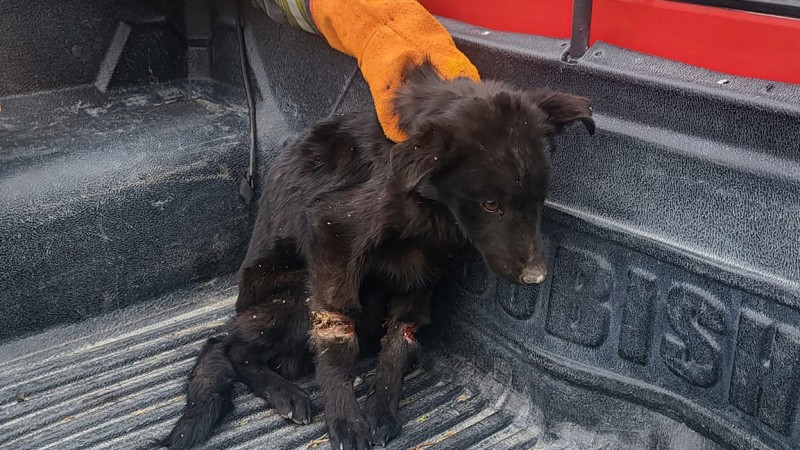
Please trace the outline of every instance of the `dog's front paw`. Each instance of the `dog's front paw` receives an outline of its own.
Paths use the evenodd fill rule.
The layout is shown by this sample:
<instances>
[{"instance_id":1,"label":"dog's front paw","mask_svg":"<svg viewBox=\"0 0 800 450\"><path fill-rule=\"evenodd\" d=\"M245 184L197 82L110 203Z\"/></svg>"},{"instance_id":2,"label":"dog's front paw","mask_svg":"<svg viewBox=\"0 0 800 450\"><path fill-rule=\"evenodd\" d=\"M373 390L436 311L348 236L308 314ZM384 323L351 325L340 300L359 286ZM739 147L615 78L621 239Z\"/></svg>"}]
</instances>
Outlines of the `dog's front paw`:
<instances>
[{"instance_id":1,"label":"dog's front paw","mask_svg":"<svg viewBox=\"0 0 800 450\"><path fill-rule=\"evenodd\" d=\"M372 445L368 426L365 420L360 416L355 418L338 418L327 421L330 442L332 450L366 450L370 449Z\"/></svg>"},{"instance_id":2,"label":"dog's front paw","mask_svg":"<svg viewBox=\"0 0 800 450\"><path fill-rule=\"evenodd\" d=\"M402 428L402 423L398 414L385 409L378 409L369 413L367 418L370 429L373 442L377 445L385 446L390 441L399 435Z\"/></svg>"},{"instance_id":3,"label":"dog's front paw","mask_svg":"<svg viewBox=\"0 0 800 450\"><path fill-rule=\"evenodd\" d=\"M288 382L287 385L280 388L270 391L270 399L277 413L282 416L293 421L298 424L310 424L312 420L312 405L308 395L299 387Z\"/></svg>"}]
</instances>

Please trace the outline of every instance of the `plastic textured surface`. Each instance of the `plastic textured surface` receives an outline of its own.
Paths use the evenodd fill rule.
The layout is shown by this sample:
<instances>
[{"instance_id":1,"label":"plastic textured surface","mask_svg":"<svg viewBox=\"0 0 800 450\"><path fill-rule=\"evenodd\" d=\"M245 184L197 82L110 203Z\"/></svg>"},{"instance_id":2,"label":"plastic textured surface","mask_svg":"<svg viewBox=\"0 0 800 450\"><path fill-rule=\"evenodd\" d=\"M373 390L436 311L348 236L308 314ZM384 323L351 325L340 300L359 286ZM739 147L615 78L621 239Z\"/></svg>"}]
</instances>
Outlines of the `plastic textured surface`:
<instances>
[{"instance_id":1,"label":"plastic textured surface","mask_svg":"<svg viewBox=\"0 0 800 450\"><path fill-rule=\"evenodd\" d=\"M560 137L546 216L550 279L538 288L515 288L499 281L475 260L439 290L434 325L419 336L429 350L428 370L410 384L406 419L410 421L397 449L462 430L433 448L492 448L479 443L497 442L497 448L800 449L800 143L800 86L732 77L596 43L576 64L562 62L566 40L496 33L445 20L457 42L487 78L500 78L526 88L547 86L592 97L599 131L592 138L577 129ZM196 27L190 50L209 59L189 72L209 79L152 84L142 79L131 89L112 85L102 94L93 82L61 91L0 97L0 254L0 372L0 447L125 448L166 431L179 410L181 386L204 337L230 313L234 293L230 278L135 306L184 285L236 270L255 211L240 205L237 180L246 167L246 126L241 91L228 85L240 77L230 10L221 2L207 28ZM248 9L246 37L258 99L259 162L262 173L285 139L316 120L336 112L371 108L368 91L352 59L330 50L318 37L276 24ZM242 395L237 413L213 441L236 449L273 444L302 449L323 432L320 423L306 430L284 425L251 396ZM436 385L440 382L476 393L476 403L464 402L465 412ZM21 340L9 341L57 324L78 321L127 306L132 308Z\"/></svg>"},{"instance_id":2,"label":"plastic textured surface","mask_svg":"<svg viewBox=\"0 0 800 450\"><path fill-rule=\"evenodd\" d=\"M96 1L68 0L50 4L20 0L5 0L0 5L0 35L7 37L0 42L0 96L26 94L93 83L102 87L171 80L186 77L186 47L182 38L168 22L165 16L148 6L148 2L136 2L125 0Z\"/></svg>"},{"instance_id":3,"label":"plastic textured surface","mask_svg":"<svg viewBox=\"0 0 800 450\"><path fill-rule=\"evenodd\" d=\"M0 448L29 449L110 449L147 447L150 440L164 436L182 409L184 380L203 342L232 315L235 291L231 278L222 278L156 300L79 324L53 330L0 347L0 368L5 376L0 381ZM691 434L680 424L643 410L634 420L649 430L630 433L607 421L590 426L573 423L546 424L547 416L540 408L511 389L511 377L501 369L483 372L462 358L447 355L445 349L431 344L427 358L405 378L400 413L405 422L402 435L386 447L390 449L432 448L495 449L634 449L642 434L658 444L652 448L680 448L684 442L699 450L719 448L709 441ZM293 449L326 448L318 388L308 379L300 383L310 394L316 411L313 424L300 427L273 413L265 402L240 387L234 401L236 408L207 444L197 449ZM372 360L361 361L356 393L362 401L370 390ZM596 401L595 394L587 393L576 396L581 402Z\"/></svg>"},{"instance_id":4,"label":"plastic textured surface","mask_svg":"<svg viewBox=\"0 0 800 450\"><path fill-rule=\"evenodd\" d=\"M181 82L102 94L92 86L31 97L23 96L4 100L0 123L0 268L0 340L43 329L54 324L71 322L147 299L193 280L236 270L249 235L249 210L239 203L236 187L240 168L246 164L246 118L239 91L205 82Z\"/></svg>"}]
</instances>

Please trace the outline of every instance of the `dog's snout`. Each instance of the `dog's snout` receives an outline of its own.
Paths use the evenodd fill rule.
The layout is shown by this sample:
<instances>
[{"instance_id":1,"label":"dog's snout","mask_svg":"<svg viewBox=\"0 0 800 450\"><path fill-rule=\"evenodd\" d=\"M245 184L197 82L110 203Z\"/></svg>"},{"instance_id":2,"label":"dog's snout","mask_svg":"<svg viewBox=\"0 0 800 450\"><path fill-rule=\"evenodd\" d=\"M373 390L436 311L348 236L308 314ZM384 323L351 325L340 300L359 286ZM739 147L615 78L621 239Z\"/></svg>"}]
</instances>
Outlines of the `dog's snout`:
<instances>
[{"instance_id":1,"label":"dog's snout","mask_svg":"<svg viewBox=\"0 0 800 450\"><path fill-rule=\"evenodd\" d=\"M534 267L530 267L523 270L520 278L521 282L527 285L540 284L544 282L546 278L547 274L546 269Z\"/></svg>"}]
</instances>

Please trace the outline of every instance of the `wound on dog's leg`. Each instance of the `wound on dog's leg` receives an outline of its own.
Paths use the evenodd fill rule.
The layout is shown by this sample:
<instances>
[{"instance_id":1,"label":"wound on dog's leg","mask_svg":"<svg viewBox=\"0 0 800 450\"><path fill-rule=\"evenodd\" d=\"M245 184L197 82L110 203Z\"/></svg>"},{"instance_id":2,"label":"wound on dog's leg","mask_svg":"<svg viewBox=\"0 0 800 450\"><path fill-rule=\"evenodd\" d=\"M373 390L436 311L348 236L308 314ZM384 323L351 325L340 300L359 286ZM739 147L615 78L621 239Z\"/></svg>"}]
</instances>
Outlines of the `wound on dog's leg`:
<instances>
[{"instance_id":1,"label":"wound on dog's leg","mask_svg":"<svg viewBox=\"0 0 800 450\"><path fill-rule=\"evenodd\" d=\"M401 326L401 333L406 342L410 344L416 344L417 342L415 335L418 328L417 324L411 323L403 323Z\"/></svg>"},{"instance_id":2,"label":"wound on dog's leg","mask_svg":"<svg viewBox=\"0 0 800 450\"><path fill-rule=\"evenodd\" d=\"M316 336L320 339L326 340L349 341L355 339L355 331L354 320L342 314L329 311L311 311L312 321L312 327Z\"/></svg>"}]
</instances>

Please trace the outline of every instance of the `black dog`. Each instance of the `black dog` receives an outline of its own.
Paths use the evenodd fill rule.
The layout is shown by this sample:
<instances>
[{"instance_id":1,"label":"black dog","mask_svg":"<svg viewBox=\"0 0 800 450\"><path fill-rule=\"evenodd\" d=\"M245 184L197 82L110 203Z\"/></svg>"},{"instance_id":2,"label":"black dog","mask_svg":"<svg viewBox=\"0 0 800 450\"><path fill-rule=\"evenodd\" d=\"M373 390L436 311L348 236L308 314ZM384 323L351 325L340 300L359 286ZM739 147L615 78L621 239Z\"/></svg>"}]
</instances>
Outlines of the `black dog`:
<instances>
[{"instance_id":1,"label":"black dog","mask_svg":"<svg viewBox=\"0 0 800 450\"><path fill-rule=\"evenodd\" d=\"M396 98L396 111L408 140L395 146L385 138L374 114L349 114L335 117L313 127L284 150L268 172L251 243L241 270L236 316L223 336L209 340L190 376L185 412L163 444L179 450L206 440L222 417L232 409L232 385L240 379L255 394L271 401L279 415L307 425L313 419L308 396L291 381L316 367L331 445L335 449L366 449L373 443L384 444L399 434L402 425L398 415L402 379L416 351L415 329L429 322L429 304L434 285L469 242L475 246L493 271L516 284L542 283L547 273L539 225L550 177L551 136L578 119L594 132L589 99L552 91L524 92L500 82L440 79L429 63L407 69L404 83ZM373 392L362 411L355 397L353 368L363 339L383 333Z\"/></svg>"}]
</instances>

